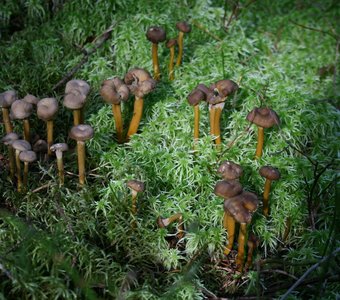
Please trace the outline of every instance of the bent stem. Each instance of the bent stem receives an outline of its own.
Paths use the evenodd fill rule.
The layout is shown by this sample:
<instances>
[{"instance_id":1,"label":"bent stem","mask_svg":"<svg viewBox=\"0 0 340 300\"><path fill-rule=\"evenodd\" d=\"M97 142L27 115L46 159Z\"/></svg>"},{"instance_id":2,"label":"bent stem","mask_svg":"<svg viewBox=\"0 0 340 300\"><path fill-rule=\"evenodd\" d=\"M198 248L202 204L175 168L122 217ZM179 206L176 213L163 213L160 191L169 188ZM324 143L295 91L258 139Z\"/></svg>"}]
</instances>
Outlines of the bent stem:
<instances>
[{"instance_id":1,"label":"bent stem","mask_svg":"<svg viewBox=\"0 0 340 300\"><path fill-rule=\"evenodd\" d=\"M178 54L176 64L177 67L180 66L182 60L183 52L183 45L184 33L180 31L178 37L177 41L178 45Z\"/></svg>"},{"instance_id":2,"label":"bent stem","mask_svg":"<svg viewBox=\"0 0 340 300\"><path fill-rule=\"evenodd\" d=\"M29 121L28 119L24 119L23 121L24 127L24 140L28 141L29 143L30 141L30 126Z\"/></svg>"},{"instance_id":3,"label":"bent stem","mask_svg":"<svg viewBox=\"0 0 340 300\"><path fill-rule=\"evenodd\" d=\"M226 230L228 234L228 243L224 251L224 254L228 256L231 251L233 246L235 233L235 221L234 219L228 211L226 211L224 212L223 221L223 226Z\"/></svg>"},{"instance_id":4,"label":"bent stem","mask_svg":"<svg viewBox=\"0 0 340 300\"><path fill-rule=\"evenodd\" d=\"M266 178L265 184L263 196L263 213L265 217L268 217L269 213L269 195L271 187L271 180L267 179Z\"/></svg>"},{"instance_id":5,"label":"bent stem","mask_svg":"<svg viewBox=\"0 0 340 300\"><path fill-rule=\"evenodd\" d=\"M81 121L83 119L82 117L82 113L81 109L75 109L77 110L73 110L73 114L74 126L76 126L80 124L82 124Z\"/></svg>"},{"instance_id":6,"label":"bent stem","mask_svg":"<svg viewBox=\"0 0 340 300\"><path fill-rule=\"evenodd\" d=\"M258 138L256 151L255 158L257 159L261 157L262 155L263 146L264 140L264 128L260 126L258 126Z\"/></svg>"},{"instance_id":7,"label":"bent stem","mask_svg":"<svg viewBox=\"0 0 340 300\"><path fill-rule=\"evenodd\" d=\"M220 124L220 120L223 108L224 108L225 103L223 102L215 105L215 109L214 124L214 134L216 137L215 141L216 145L221 145L221 139Z\"/></svg>"},{"instance_id":8,"label":"bent stem","mask_svg":"<svg viewBox=\"0 0 340 300\"><path fill-rule=\"evenodd\" d=\"M52 156L52 152L50 148L52 146L53 142L53 120L48 120L47 122L46 120L47 130L47 142L48 156Z\"/></svg>"},{"instance_id":9,"label":"bent stem","mask_svg":"<svg viewBox=\"0 0 340 300\"><path fill-rule=\"evenodd\" d=\"M245 238L246 234L246 230L247 224L245 223L241 223L240 225L238 241L238 252L236 260L237 270L240 272L242 272L243 268L244 258Z\"/></svg>"},{"instance_id":10,"label":"bent stem","mask_svg":"<svg viewBox=\"0 0 340 300\"><path fill-rule=\"evenodd\" d=\"M155 80L159 80L160 78L159 64L158 59L158 44L156 43L152 43L152 59L153 63L154 77Z\"/></svg>"},{"instance_id":11,"label":"bent stem","mask_svg":"<svg viewBox=\"0 0 340 300\"><path fill-rule=\"evenodd\" d=\"M135 98L134 107L134 111L132 119L130 123L130 124L127 135L127 140L129 140L131 136L137 132L142 115L143 109L143 102L144 104L143 98L140 98L136 96Z\"/></svg>"},{"instance_id":12,"label":"bent stem","mask_svg":"<svg viewBox=\"0 0 340 300\"><path fill-rule=\"evenodd\" d=\"M20 152L19 150L16 150L15 153L16 166L17 172L17 188L18 192L21 192L22 190L22 186L21 169L19 156Z\"/></svg>"},{"instance_id":13,"label":"bent stem","mask_svg":"<svg viewBox=\"0 0 340 300\"><path fill-rule=\"evenodd\" d=\"M85 142L81 141L77 141L78 162L79 176L79 183L82 187L85 183Z\"/></svg>"},{"instance_id":14,"label":"bent stem","mask_svg":"<svg viewBox=\"0 0 340 300\"><path fill-rule=\"evenodd\" d=\"M175 47L173 46L171 47L170 48L170 53L169 70L169 78L170 80L174 80L174 63Z\"/></svg>"},{"instance_id":15,"label":"bent stem","mask_svg":"<svg viewBox=\"0 0 340 300\"><path fill-rule=\"evenodd\" d=\"M123 124L121 112L121 104L112 104L112 110L115 122L117 134L118 143L121 144L124 142L123 137Z\"/></svg>"},{"instance_id":16,"label":"bent stem","mask_svg":"<svg viewBox=\"0 0 340 300\"><path fill-rule=\"evenodd\" d=\"M9 114L9 110L10 109L2 107L4 108L2 108L3 120L4 124L6 133L7 134L11 133L13 130L12 123L11 125Z\"/></svg>"}]
</instances>

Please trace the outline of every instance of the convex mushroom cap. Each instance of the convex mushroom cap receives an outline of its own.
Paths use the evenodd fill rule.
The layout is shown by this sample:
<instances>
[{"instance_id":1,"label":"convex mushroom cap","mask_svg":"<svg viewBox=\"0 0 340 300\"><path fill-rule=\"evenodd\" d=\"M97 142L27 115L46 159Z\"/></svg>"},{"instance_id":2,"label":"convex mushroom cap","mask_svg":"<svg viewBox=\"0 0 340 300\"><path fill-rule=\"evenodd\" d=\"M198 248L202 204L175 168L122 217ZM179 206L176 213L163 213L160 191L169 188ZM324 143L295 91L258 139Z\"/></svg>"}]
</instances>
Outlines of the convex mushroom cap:
<instances>
[{"instance_id":1,"label":"convex mushroom cap","mask_svg":"<svg viewBox=\"0 0 340 300\"><path fill-rule=\"evenodd\" d=\"M241 166L231 161L225 161L223 162L222 162L217 172L222 175L222 177L226 180L231 180L238 179L241 175L242 177L243 170Z\"/></svg>"},{"instance_id":2,"label":"convex mushroom cap","mask_svg":"<svg viewBox=\"0 0 340 300\"><path fill-rule=\"evenodd\" d=\"M215 186L214 191L215 195L216 195L225 199L236 196L242 192L242 187L240 183L238 181L234 180L227 180L229 181L224 180L222 181L218 181Z\"/></svg>"},{"instance_id":3,"label":"convex mushroom cap","mask_svg":"<svg viewBox=\"0 0 340 300\"><path fill-rule=\"evenodd\" d=\"M118 104L122 101L126 101L129 97L129 90L127 86L120 78L116 77L114 77L114 78L106 80L102 83L102 87L101 88L100 93L102 97L107 103L112 104Z\"/></svg>"},{"instance_id":4,"label":"convex mushroom cap","mask_svg":"<svg viewBox=\"0 0 340 300\"><path fill-rule=\"evenodd\" d=\"M86 97L89 92L90 88L90 87L86 81L82 80L75 80L77 79L69 81L66 85L65 90L64 103L63 101L64 106L72 110L76 110L81 109L84 105L86 101Z\"/></svg>"},{"instance_id":5,"label":"convex mushroom cap","mask_svg":"<svg viewBox=\"0 0 340 300\"><path fill-rule=\"evenodd\" d=\"M47 152L47 142L44 140L40 139L36 141L33 145L33 151L38 152L43 152L41 153Z\"/></svg>"},{"instance_id":6,"label":"convex mushroom cap","mask_svg":"<svg viewBox=\"0 0 340 300\"><path fill-rule=\"evenodd\" d=\"M128 87L132 94L133 94L137 97L142 98L147 94L151 92L155 87L156 86L156 82L151 76L149 72L144 69L140 68L132 68L125 76L124 81L128 86Z\"/></svg>"},{"instance_id":7,"label":"convex mushroom cap","mask_svg":"<svg viewBox=\"0 0 340 300\"><path fill-rule=\"evenodd\" d=\"M32 162L36 160L37 158L36 153L34 151L26 150L28 151L24 151L20 152L19 157L19 159L23 162L31 163Z\"/></svg>"},{"instance_id":8,"label":"convex mushroom cap","mask_svg":"<svg viewBox=\"0 0 340 300\"><path fill-rule=\"evenodd\" d=\"M19 137L16 133L12 132L7 134L2 138L2 142L6 145L12 145L12 144L14 141L19 139Z\"/></svg>"},{"instance_id":9,"label":"convex mushroom cap","mask_svg":"<svg viewBox=\"0 0 340 300\"><path fill-rule=\"evenodd\" d=\"M262 108L254 108L247 116L247 120L261 127L265 128L269 128L280 124L280 120L276 112L266 107Z\"/></svg>"},{"instance_id":10,"label":"convex mushroom cap","mask_svg":"<svg viewBox=\"0 0 340 300\"><path fill-rule=\"evenodd\" d=\"M39 101L37 105L37 114L39 118L45 121L47 121L52 120L55 116L58 110L58 103L56 99L54 98L44 98Z\"/></svg>"},{"instance_id":11,"label":"convex mushroom cap","mask_svg":"<svg viewBox=\"0 0 340 300\"><path fill-rule=\"evenodd\" d=\"M81 125L73 126L71 129L69 134L70 138L75 140L78 141L85 141L90 139L93 137L94 131L92 127L90 125L80 124Z\"/></svg>"},{"instance_id":12,"label":"convex mushroom cap","mask_svg":"<svg viewBox=\"0 0 340 300\"><path fill-rule=\"evenodd\" d=\"M269 180L276 180L280 179L281 174L280 174L279 170L273 167L269 166L264 166L260 168L259 172L262 177L264 177Z\"/></svg>"},{"instance_id":13,"label":"convex mushroom cap","mask_svg":"<svg viewBox=\"0 0 340 300\"><path fill-rule=\"evenodd\" d=\"M89 85L86 81L77 79L74 79L67 82L65 89L65 94L66 94L72 91L76 90L87 96L90 90L90 86Z\"/></svg>"},{"instance_id":14,"label":"convex mushroom cap","mask_svg":"<svg viewBox=\"0 0 340 300\"><path fill-rule=\"evenodd\" d=\"M156 26L151 26L147 31L146 36L148 40L155 44L157 44L166 40L166 33L164 29L160 27Z\"/></svg>"},{"instance_id":15,"label":"convex mushroom cap","mask_svg":"<svg viewBox=\"0 0 340 300\"><path fill-rule=\"evenodd\" d=\"M25 140L15 140L14 142L13 140L12 146L15 150L22 151L24 151L31 150L31 146L30 143Z\"/></svg>"},{"instance_id":16,"label":"convex mushroom cap","mask_svg":"<svg viewBox=\"0 0 340 300\"><path fill-rule=\"evenodd\" d=\"M200 101L205 101L207 98L207 94L204 92L205 88L209 89L203 84L198 84L200 85L196 86L194 90L189 94L187 98L190 105L194 106L199 104Z\"/></svg>"},{"instance_id":17,"label":"convex mushroom cap","mask_svg":"<svg viewBox=\"0 0 340 300\"><path fill-rule=\"evenodd\" d=\"M173 47L177 45L177 39L171 39L167 41L166 46L168 48L169 48Z\"/></svg>"},{"instance_id":18,"label":"convex mushroom cap","mask_svg":"<svg viewBox=\"0 0 340 300\"><path fill-rule=\"evenodd\" d=\"M56 151L63 152L68 150L69 149L67 144L65 143L57 143L55 144L54 144L50 147L51 151L56 152Z\"/></svg>"},{"instance_id":19,"label":"convex mushroom cap","mask_svg":"<svg viewBox=\"0 0 340 300\"><path fill-rule=\"evenodd\" d=\"M136 180L130 180L127 182L127 186L133 190L137 192L143 192L145 188L145 186L143 182Z\"/></svg>"},{"instance_id":20,"label":"convex mushroom cap","mask_svg":"<svg viewBox=\"0 0 340 300\"><path fill-rule=\"evenodd\" d=\"M36 96L29 94L27 94L23 99L23 101L30 103L34 105L37 105L39 101L39 100Z\"/></svg>"},{"instance_id":21,"label":"convex mushroom cap","mask_svg":"<svg viewBox=\"0 0 340 300\"><path fill-rule=\"evenodd\" d=\"M19 119L21 120L29 118L33 110L33 105L30 103L26 102L22 100L16 100L12 103L11 108L11 118L14 119Z\"/></svg>"},{"instance_id":22,"label":"convex mushroom cap","mask_svg":"<svg viewBox=\"0 0 340 300\"><path fill-rule=\"evenodd\" d=\"M176 28L180 31L185 32L183 33L187 33L191 32L191 25L184 21L179 21L181 22L176 23Z\"/></svg>"},{"instance_id":23,"label":"convex mushroom cap","mask_svg":"<svg viewBox=\"0 0 340 300\"><path fill-rule=\"evenodd\" d=\"M5 108L9 108L12 104L17 98L16 91L12 90L11 90L4 92L0 94L0 107Z\"/></svg>"},{"instance_id":24,"label":"convex mushroom cap","mask_svg":"<svg viewBox=\"0 0 340 300\"><path fill-rule=\"evenodd\" d=\"M224 102L228 96L235 92L238 88L238 86L234 81L230 80L220 80L210 86L210 90L214 91L213 92L208 99L207 99L210 104L216 104L222 102Z\"/></svg>"}]
</instances>

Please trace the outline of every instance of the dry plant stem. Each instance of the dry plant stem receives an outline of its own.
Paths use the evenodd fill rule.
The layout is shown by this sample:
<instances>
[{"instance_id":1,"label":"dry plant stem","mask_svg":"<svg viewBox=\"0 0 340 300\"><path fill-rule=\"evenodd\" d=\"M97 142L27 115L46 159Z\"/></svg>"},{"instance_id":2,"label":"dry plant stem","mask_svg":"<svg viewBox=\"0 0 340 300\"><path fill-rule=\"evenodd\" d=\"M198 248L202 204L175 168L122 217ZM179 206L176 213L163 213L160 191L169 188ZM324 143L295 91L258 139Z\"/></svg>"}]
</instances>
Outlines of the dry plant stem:
<instances>
[{"instance_id":1,"label":"dry plant stem","mask_svg":"<svg viewBox=\"0 0 340 300\"><path fill-rule=\"evenodd\" d=\"M12 146L8 145L9 160L10 176L10 177L13 181L15 177L15 161L14 148L13 150Z\"/></svg>"},{"instance_id":2,"label":"dry plant stem","mask_svg":"<svg viewBox=\"0 0 340 300\"><path fill-rule=\"evenodd\" d=\"M53 142L53 120L49 120L46 122L47 126L47 142L48 148L47 146L48 152L48 156L52 156L52 152L50 148L52 146Z\"/></svg>"},{"instance_id":3,"label":"dry plant stem","mask_svg":"<svg viewBox=\"0 0 340 300\"><path fill-rule=\"evenodd\" d=\"M59 180L60 185L61 187L64 183L64 166L62 156L60 157L57 156L57 164Z\"/></svg>"},{"instance_id":4,"label":"dry plant stem","mask_svg":"<svg viewBox=\"0 0 340 300\"><path fill-rule=\"evenodd\" d=\"M24 127L24 140L28 141L29 143L30 141L30 126L29 121L28 119L24 119L23 121Z\"/></svg>"},{"instance_id":5,"label":"dry plant stem","mask_svg":"<svg viewBox=\"0 0 340 300\"><path fill-rule=\"evenodd\" d=\"M245 223L241 223L240 225L238 241L238 252L236 262L238 271L242 272L243 268L244 258L245 238L246 234L246 230L247 224Z\"/></svg>"},{"instance_id":6,"label":"dry plant stem","mask_svg":"<svg viewBox=\"0 0 340 300\"><path fill-rule=\"evenodd\" d=\"M221 145L221 139L220 124L220 120L222 112L224 105L224 103L220 103L222 104L218 104L215 109L214 123L214 134L217 138L215 140L216 145Z\"/></svg>"},{"instance_id":7,"label":"dry plant stem","mask_svg":"<svg viewBox=\"0 0 340 300\"><path fill-rule=\"evenodd\" d=\"M171 47L170 48L170 53L169 70L169 78L170 80L174 80L174 63L175 47L173 46Z\"/></svg>"},{"instance_id":8,"label":"dry plant stem","mask_svg":"<svg viewBox=\"0 0 340 300\"><path fill-rule=\"evenodd\" d=\"M78 141L77 144L78 160L79 178L79 183L82 187L85 183L85 143L82 141Z\"/></svg>"},{"instance_id":9,"label":"dry plant stem","mask_svg":"<svg viewBox=\"0 0 340 300\"><path fill-rule=\"evenodd\" d=\"M264 140L264 128L259 126L258 127L258 138L256 151L255 158L257 159L261 157L262 155L263 146Z\"/></svg>"},{"instance_id":10,"label":"dry plant stem","mask_svg":"<svg viewBox=\"0 0 340 300\"><path fill-rule=\"evenodd\" d=\"M135 97L134 107L134 111L133 115L128 131L127 135L127 139L128 141L130 137L137 132L142 115L143 109L143 102L144 104L143 98Z\"/></svg>"},{"instance_id":11,"label":"dry plant stem","mask_svg":"<svg viewBox=\"0 0 340 300\"><path fill-rule=\"evenodd\" d=\"M196 142L199 138L199 128L200 112L199 105L195 105L194 108L194 141Z\"/></svg>"},{"instance_id":12,"label":"dry plant stem","mask_svg":"<svg viewBox=\"0 0 340 300\"><path fill-rule=\"evenodd\" d=\"M155 80L159 80L160 78L159 64L158 59L158 44L156 43L152 43L152 59L153 63L154 77Z\"/></svg>"},{"instance_id":13,"label":"dry plant stem","mask_svg":"<svg viewBox=\"0 0 340 300\"><path fill-rule=\"evenodd\" d=\"M76 126L80 124L81 124L82 114L81 110L79 109L75 110L73 110L73 116L74 122L74 126Z\"/></svg>"},{"instance_id":14,"label":"dry plant stem","mask_svg":"<svg viewBox=\"0 0 340 300\"><path fill-rule=\"evenodd\" d=\"M16 150L15 153L16 166L17 174L17 188L18 192L21 192L22 190L22 186L21 169L20 161L19 157L20 151Z\"/></svg>"},{"instance_id":15,"label":"dry plant stem","mask_svg":"<svg viewBox=\"0 0 340 300\"><path fill-rule=\"evenodd\" d=\"M112 110L115 121L117 134L118 143L122 144L124 142L123 137L123 124L121 110L121 104L112 104Z\"/></svg>"},{"instance_id":16,"label":"dry plant stem","mask_svg":"<svg viewBox=\"0 0 340 300\"><path fill-rule=\"evenodd\" d=\"M176 64L177 67L181 65L182 58L183 54L183 45L184 33L180 31L178 37L177 41L178 45L178 54Z\"/></svg>"},{"instance_id":17,"label":"dry plant stem","mask_svg":"<svg viewBox=\"0 0 340 300\"><path fill-rule=\"evenodd\" d=\"M271 185L271 180L267 179L266 178L265 184L263 196L263 213L265 217L268 217L269 213L269 196Z\"/></svg>"},{"instance_id":18,"label":"dry plant stem","mask_svg":"<svg viewBox=\"0 0 340 300\"><path fill-rule=\"evenodd\" d=\"M231 251L233 246L235 233L235 222L234 218L230 215L230 213L225 211L224 214L223 221L223 225L226 230L228 234L228 243L224 251L224 254L228 256Z\"/></svg>"},{"instance_id":19,"label":"dry plant stem","mask_svg":"<svg viewBox=\"0 0 340 300\"><path fill-rule=\"evenodd\" d=\"M13 129L12 125L10 121L9 112L8 108L2 108L3 120L5 128L6 134L12 133Z\"/></svg>"},{"instance_id":20,"label":"dry plant stem","mask_svg":"<svg viewBox=\"0 0 340 300\"><path fill-rule=\"evenodd\" d=\"M209 106L209 110L210 126L210 133L214 138L215 132L215 108L214 106L210 104Z\"/></svg>"}]
</instances>

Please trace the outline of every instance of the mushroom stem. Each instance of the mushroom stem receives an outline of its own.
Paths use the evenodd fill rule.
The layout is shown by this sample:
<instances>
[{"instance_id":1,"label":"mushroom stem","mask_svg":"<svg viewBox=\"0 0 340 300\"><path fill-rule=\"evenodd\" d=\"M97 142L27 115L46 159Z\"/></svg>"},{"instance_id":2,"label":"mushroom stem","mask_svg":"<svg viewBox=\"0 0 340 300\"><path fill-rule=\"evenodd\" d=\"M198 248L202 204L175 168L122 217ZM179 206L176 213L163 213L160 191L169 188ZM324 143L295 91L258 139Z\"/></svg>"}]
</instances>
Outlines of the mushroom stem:
<instances>
[{"instance_id":1,"label":"mushroom stem","mask_svg":"<svg viewBox=\"0 0 340 300\"><path fill-rule=\"evenodd\" d=\"M209 110L210 126L210 133L213 137L215 134L215 109L214 105L210 104L209 105Z\"/></svg>"},{"instance_id":2,"label":"mushroom stem","mask_svg":"<svg viewBox=\"0 0 340 300\"><path fill-rule=\"evenodd\" d=\"M11 125L9 114L9 109L3 107L2 110L4 126L5 126L5 130L7 134L12 132L13 130L12 123Z\"/></svg>"},{"instance_id":3,"label":"mushroom stem","mask_svg":"<svg viewBox=\"0 0 340 300\"><path fill-rule=\"evenodd\" d=\"M134 190L132 190L132 214L135 215L137 214L137 196L138 192Z\"/></svg>"},{"instance_id":4,"label":"mushroom stem","mask_svg":"<svg viewBox=\"0 0 340 300\"><path fill-rule=\"evenodd\" d=\"M181 31L180 30L177 41L178 43L178 54L176 64L177 67L180 66L182 60L183 52L183 45L184 33Z\"/></svg>"},{"instance_id":5,"label":"mushroom stem","mask_svg":"<svg viewBox=\"0 0 340 300\"><path fill-rule=\"evenodd\" d=\"M29 143L30 141L30 126L29 121L28 119L24 119L23 121L24 127L24 140L28 141Z\"/></svg>"},{"instance_id":6,"label":"mushroom stem","mask_svg":"<svg viewBox=\"0 0 340 300\"><path fill-rule=\"evenodd\" d=\"M46 120L47 128L47 144L48 156L52 156L52 152L50 148L52 146L53 142L53 120L48 120L47 122Z\"/></svg>"},{"instance_id":7,"label":"mushroom stem","mask_svg":"<svg viewBox=\"0 0 340 300\"><path fill-rule=\"evenodd\" d=\"M235 233L235 221L231 214L227 211L225 211L224 214L223 221L223 225L226 230L227 230L228 236L228 243L224 251L224 254L228 256L231 251L233 246Z\"/></svg>"},{"instance_id":8,"label":"mushroom stem","mask_svg":"<svg viewBox=\"0 0 340 300\"><path fill-rule=\"evenodd\" d=\"M214 124L214 134L217 138L215 140L216 145L220 145L221 144L220 127L220 120L222 112L224 105L224 103L220 103L215 105L215 109Z\"/></svg>"},{"instance_id":9,"label":"mushroom stem","mask_svg":"<svg viewBox=\"0 0 340 300\"><path fill-rule=\"evenodd\" d=\"M77 141L78 162L79 178L79 183L82 187L85 183L85 143L82 141Z\"/></svg>"},{"instance_id":10,"label":"mushroom stem","mask_svg":"<svg viewBox=\"0 0 340 300\"><path fill-rule=\"evenodd\" d=\"M256 153L255 155L256 159L260 158L262 156L262 152L264 140L264 128L260 126L258 126L258 140L256 149Z\"/></svg>"},{"instance_id":11,"label":"mushroom stem","mask_svg":"<svg viewBox=\"0 0 340 300\"><path fill-rule=\"evenodd\" d=\"M22 188L22 183L21 172L21 168L19 156L20 152L21 151L17 150L15 152L15 157L17 173L17 188L18 192L21 192Z\"/></svg>"},{"instance_id":12,"label":"mushroom stem","mask_svg":"<svg viewBox=\"0 0 340 300\"><path fill-rule=\"evenodd\" d=\"M170 49L170 53L169 70L169 78L170 80L174 80L174 62L175 50L175 46L171 46Z\"/></svg>"},{"instance_id":13,"label":"mushroom stem","mask_svg":"<svg viewBox=\"0 0 340 300\"><path fill-rule=\"evenodd\" d=\"M11 145L8 145L9 160L10 176L10 177L13 181L15 177L15 158L14 151Z\"/></svg>"},{"instance_id":14,"label":"mushroom stem","mask_svg":"<svg viewBox=\"0 0 340 300\"><path fill-rule=\"evenodd\" d=\"M122 144L124 142L123 139L123 124L121 112L121 105L119 104L112 104L112 111L114 116L116 127L118 143Z\"/></svg>"},{"instance_id":15,"label":"mushroom stem","mask_svg":"<svg viewBox=\"0 0 340 300\"><path fill-rule=\"evenodd\" d=\"M263 213L266 218L269 214L269 196L271 185L271 181L270 179L266 179L265 184L263 196Z\"/></svg>"},{"instance_id":16,"label":"mushroom stem","mask_svg":"<svg viewBox=\"0 0 340 300\"><path fill-rule=\"evenodd\" d=\"M200 113L199 104L198 104L194 106L194 141L198 140L199 138L199 127Z\"/></svg>"},{"instance_id":17,"label":"mushroom stem","mask_svg":"<svg viewBox=\"0 0 340 300\"><path fill-rule=\"evenodd\" d=\"M81 109L75 109L77 110L73 110L73 116L74 122L74 126L76 126L80 124L82 124L81 121L82 117L82 113Z\"/></svg>"},{"instance_id":18,"label":"mushroom stem","mask_svg":"<svg viewBox=\"0 0 340 300\"><path fill-rule=\"evenodd\" d=\"M130 124L127 135L127 139L128 141L130 137L137 132L142 115L143 109L143 102L144 104L143 98L140 98L136 96L135 98L134 107L134 111L132 119L130 123Z\"/></svg>"},{"instance_id":19,"label":"mushroom stem","mask_svg":"<svg viewBox=\"0 0 340 300\"><path fill-rule=\"evenodd\" d=\"M23 183L24 189L27 189L28 177L29 164L28 162L24 162L24 166L23 179Z\"/></svg>"},{"instance_id":20,"label":"mushroom stem","mask_svg":"<svg viewBox=\"0 0 340 300\"><path fill-rule=\"evenodd\" d=\"M246 265L249 267L247 268L251 267L252 263L253 251L254 253L255 246L254 242L252 242L248 245L248 249L247 260Z\"/></svg>"},{"instance_id":21,"label":"mushroom stem","mask_svg":"<svg viewBox=\"0 0 340 300\"><path fill-rule=\"evenodd\" d=\"M64 183L64 167L62 155L62 151L56 151L57 163L58 173L60 186L62 186Z\"/></svg>"},{"instance_id":22,"label":"mushroom stem","mask_svg":"<svg viewBox=\"0 0 340 300\"><path fill-rule=\"evenodd\" d=\"M159 64L158 59L158 44L156 43L152 43L152 59L153 63L154 77L155 80L159 80L160 78Z\"/></svg>"},{"instance_id":23,"label":"mushroom stem","mask_svg":"<svg viewBox=\"0 0 340 300\"><path fill-rule=\"evenodd\" d=\"M244 258L245 238L246 234L246 230L247 224L245 223L240 223L239 235L238 240L238 252L236 260L237 267L238 271L242 272L243 268Z\"/></svg>"}]
</instances>

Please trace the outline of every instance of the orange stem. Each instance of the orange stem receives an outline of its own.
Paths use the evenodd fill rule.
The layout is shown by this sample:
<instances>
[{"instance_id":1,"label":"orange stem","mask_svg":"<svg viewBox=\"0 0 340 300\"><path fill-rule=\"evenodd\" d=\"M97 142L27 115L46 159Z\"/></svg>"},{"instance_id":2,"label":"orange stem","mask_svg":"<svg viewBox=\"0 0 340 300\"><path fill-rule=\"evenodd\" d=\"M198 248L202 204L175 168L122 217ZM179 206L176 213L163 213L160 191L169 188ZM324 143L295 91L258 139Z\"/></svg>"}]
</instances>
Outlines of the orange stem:
<instances>
[{"instance_id":1,"label":"orange stem","mask_svg":"<svg viewBox=\"0 0 340 300\"><path fill-rule=\"evenodd\" d=\"M268 217L269 213L269 196L271 185L271 180L267 179L266 178L265 184L263 196L263 212L264 216Z\"/></svg>"},{"instance_id":2,"label":"orange stem","mask_svg":"<svg viewBox=\"0 0 340 300\"><path fill-rule=\"evenodd\" d=\"M238 252L236 260L237 267L238 271L242 272L243 269L244 257L245 242L246 230L247 224L245 223L241 223L240 225L238 241Z\"/></svg>"},{"instance_id":3,"label":"orange stem","mask_svg":"<svg viewBox=\"0 0 340 300\"><path fill-rule=\"evenodd\" d=\"M258 140L257 144L256 153L255 155L256 159L260 158L262 156L262 152L264 140L264 128L259 126L258 127Z\"/></svg>"},{"instance_id":4,"label":"orange stem","mask_svg":"<svg viewBox=\"0 0 340 300\"><path fill-rule=\"evenodd\" d=\"M127 140L129 140L131 136L137 132L142 115L143 109L143 102L144 104L143 98L135 97L134 107L134 111L132 119L130 123L130 124L127 135Z\"/></svg>"},{"instance_id":5,"label":"orange stem","mask_svg":"<svg viewBox=\"0 0 340 300\"><path fill-rule=\"evenodd\" d=\"M117 134L118 143L122 144L124 142L123 137L123 124L121 110L121 105L119 104L112 104L112 111L114 116L116 128Z\"/></svg>"},{"instance_id":6,"label":"orange stem","mask_svg":"<svg viewBox=\"0 0 340 300\"><path fill-rule=\"evenodd\" d=\"M5 128L5 130L7 134L12 132L13 130L12 123L11 125L9 114L9 109L3 107L2 110L3 116L3 120Z\"/></svg>"},{"instance_id":7,"label":"orange stem","mask_svg":"<svg viewBox=\"0 0 340 300\"><path fill-rule=\"evenodd\" d=\"M173 46L171 47L170 48L170 54L169 71L169 78L170 80L174 80L174 63L175 47Z\"/></svg>"},{"instance_id":8,"label":"orange stem","mask_svg":"<svg viewBox=\"0 0 340 300\"><path fill-rule=\"evenodd\" d=\"M178 45L178 54L176 64L177 67L180 66L182 60L183 52L183 45L184 33L180 31L178 37L177 41Z\"/></svg>"},{"instance_id":9,"label":"orange stem","mask_svg":"<svg viewBox=\"0 0 340 300\"><path fill-rule=\"evenodd\" d=\"M52 156L53 154L50 148L52 146L53 142L53 120L49 120L45 123L47 123L47 138L48 156Z\"/></svg>"},{"instance_id":10,"label":"orange stem","mask_svg":"<svg viewBox=\"0 0 340 300\"><path fill-rule=\"evenodd\" d=\"M30 141L30 126L29 121L28 119L24 119L23 121L24 127L24 140L28 141L29 143Z\"/></svg>"},{"instance_id":11,"label":"orange stem","mask_svg":"<svg viewBox=\"0 0 340 300\"><path fill-rule=\"evenodd\" d=\"M214 135L218 137L215 140L216 145L220 145L221 143L221 139L220 124L220 120L224 103L223 104L222 102L223 106L218 106L215 108L214 127Z\"/></svg>"},{"instance_id":12,"label":"orange stem","mask_svg":"<svg viewBox=\"0 0 340 300\"><path fill-rule=\"evenodd\" d=\"M77 110L73 110L73 116L74 122L74 126L76 126L80 124L81 124L82 117L82 113L81 109L75 109Z\"/></svg>"},{"instance_id":13,"label":"orange stem","mask_svg":"<svg viewBox=\"0 0 340 300\"><path fill-rule=\"evenodd\" d=\"M152 59L153 63L154 77L155 80L159 80L160 78L160 74L158 58L158 44L156 43L152 43Z\"/></svg>"},{"instance_id":14,"label":"orange stem","mask_svg":"<svg viewBox=\"0 0 340 300\"><path fill-rule=\"evenodd\" d=\"M215 108L214 106L210 104L209 107L210 126L210 133L214 138L215 132Z\"/></svg>"},{"instance_id":15,"label":"orange stem","mask_svg":"<svg viewBox=\"0 0 340 300\"><path fill-rule=\"evenodd\" d=\"M194 141L198 140L199 136L199 128L200 112L199 105L195 105L194 108Z\"/></svg>"},{"instance_id":16,"label":"orange stem","mask_svg":"<svg viewBox=\"0 0 340 300\"><path fill-rule=\"evenodd\" d=\"M224 214L223 221L223 225L226 230L228 234L228 243L224 251L224 254L227 255L231 252L233 246L235 233L235 221L234 219L228 211L225 211Z\"/></svg>"}]
</instances>

